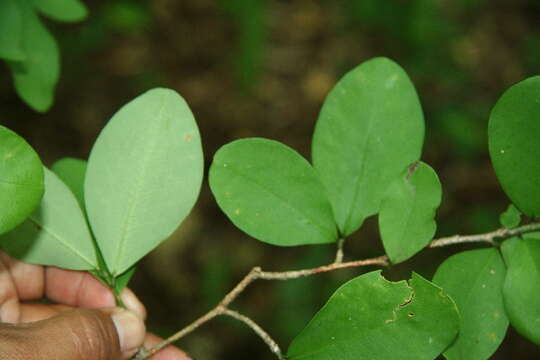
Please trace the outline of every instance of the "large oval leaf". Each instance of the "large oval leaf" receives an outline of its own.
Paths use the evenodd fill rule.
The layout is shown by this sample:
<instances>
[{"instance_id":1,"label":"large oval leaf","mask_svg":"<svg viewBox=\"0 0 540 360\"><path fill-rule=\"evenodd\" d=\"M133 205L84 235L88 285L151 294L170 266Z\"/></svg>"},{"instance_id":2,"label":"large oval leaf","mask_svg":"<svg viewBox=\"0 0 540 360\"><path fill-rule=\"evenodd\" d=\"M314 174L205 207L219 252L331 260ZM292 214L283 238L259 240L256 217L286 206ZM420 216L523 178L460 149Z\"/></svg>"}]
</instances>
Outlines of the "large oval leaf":
<instances>
[{"instance_id":1,"label":"large oval leaf","mask_svg":"<svg viewBox=\"0 0 540 360\"><path fill-rule=\"evenodd\" d=\"M25 140L7 128L0 126L0 234L4 233L11 230L21 223L27 216L31 214L38 205L44 192L43 179L43 167L37 154Z\"/></svg>"},{"instance_id":2,"label":"large oval leaf","mask_svg":"<svg viewBox=\"0 0 540 360\"><path fill-rule=\"evenodd\" d=\"M83 3L78 0L33 0L34 7L50 18L60 21L70 22L83 20L87 15L87 10Z\"/></svg>"},{"instance_id":3,"label":"large oval leaf","mask_svg":"<svg viewBox=\"0 0 540 360\"><path fill-rule=\"evenodd\" d=\"M199 132L194 117L185 101L173 90L159 88L146 92L120 109L112 118L99 136L90 154L86 176L84 193L88 217L100 248L112 275L119 275L172 234L191 210L199 194L203 172L203 157Z\"/></svg>"},{"instance_id":4,"label":"large oval leaf","mask_svg":"<svg viewBox=\"0 0 540 360\"><path fill-rule=\"evenodd\" d=\"M56 266L69 269L80 270L97 269L97 261L91 236L81 209L74 196L64 183L53 173L45 168L45 192L40 205L32 215L22 224L14 230L4 235L1 244L5 251L14 257L24 261L39 264Z\"/></svg>"},{"instance_id":5,"label":"large oval leaf","mask_svg":"<svg viewBox=\"0 0 540 360\"><path fill-rule=\"evenodd\" d=\"M438 287L414 273L409 283L404 281L393 283L382 278L378 270L356 278L341 286L290 345L287 360L326 360L330 359L349 360L367 359L374 360L409 360L435 359L454 339L458 331L459 317L455 303Z\"/></svg>"},{"instance_id":6,"label":"large oval leaf","mask_svg":"<svg viewBox=\"0 0 540 360\"><path fill-rule=\"evenodd\" d=\"M489 140L489 151L496 174L504 190L513 203L525 214L531 217L540 217L540 211L540 123L540 103L539 99L540 87L540 75L525 80L513 86L505 92L496 104L491 113L488 130Z\"/></svg>"},{"instance_id":7,"label":"large oval leaf","mask_svg":"<svg viewBox=\"0 0 540 360\"><path fill-rule=\"evenodd\" d=\"M520 334L540 346L540 233L535 233L531 234L526 234L522 240L514 240L512 246L502 249L507 252L507 262L508 268L503 290L504 302L507 314L511 324Z\"/></svg>"},{"instance_id":8,"label":"large oval leaf","mask_svg":"<svg viewBox=\"0 0 540 360\"><path fill-rule=\"evenodd\" d=\"M322 108L315 130L312 147L314 166L319 172L330 198L339 228L343 234L348 235L359 228L365 218L378 212L381 200L388 186L406 167L420 158L424 135L424 126L422 110L415 89L407 75L399 65L386 58L375 58L362 64L344 76L328 95Z\"/></svg>"},{"instance_id":9,"label":"large oval leaf","mask_svg":"<svg viewBox=\"0 0 540 360\"><path fill-rule=\"evenodd\" d=\"M13 61L9 62L16 90L19 96L31 107L35 110L43 112L49 109L53 102L54 92L59 76L60 63L58 46L54 38L44 26L31 6L25 2L20 2L23 13L23 28L22 37L23 47L26 52L26 58L22 61Z\"/></svg>"},{"instance_id":10,"label":"large oval leaf","mask_svg":"<svg viewBox=\"0 0 540 360\"><path fill-rule=\"evenodd\" d=\"M505 313L502 295L502 289L506 272L504 263L497 249L480 249L462 252L448 258L437 270L432 281L442 287L452 298L456 303L460 312L460 331L458 337L444 353L445 358L453 360L477 360L488 359L497 349L503 340L508 326L508 319Z\"/></svg>"},{"instance_id":11,"label":"large oval leaf","mask_svg":"<svg viewBox=\"0 0 540 360\"><path fill-rule=\"evenodd\" d=\"M441 201L442 191L440 182L436 173L429 165L420 162L412 165L398 178L391 184L382 202L379 217L379 225L381 236L385 250L390 259L395 264L406 260L422 249L431 241L436 230L435 213Z\"/></svg>"},{"instance_id":12,"label":"large oval leaf","mask_svg":"<svg viewBox=\"0 0 540 360\"><path fill-rule=\"evenodd\" d=\"M25 52L23 46L22 36L23 32L23 18L21 9L18 0L2 0L0 3L0 58L16 61L23 60L25 57Z\"/></svg>"},{"instance_id":13,"label":"large oval leaf","mask_svg":"<svg viewBox=\"0 0 540 360\"><path fill-rule=\"evenodd\" d=\"M224 146L215 154L209 176L210 187L220 207L235 225L251 236L266 243L283 246L290 246L310 244L329 243L336 241L337 233L330 204L326 197L324 189L316 173L307 160L290 148L276 141L258 138L249 138L235 141Z\"/></svg>"}]
</instances>

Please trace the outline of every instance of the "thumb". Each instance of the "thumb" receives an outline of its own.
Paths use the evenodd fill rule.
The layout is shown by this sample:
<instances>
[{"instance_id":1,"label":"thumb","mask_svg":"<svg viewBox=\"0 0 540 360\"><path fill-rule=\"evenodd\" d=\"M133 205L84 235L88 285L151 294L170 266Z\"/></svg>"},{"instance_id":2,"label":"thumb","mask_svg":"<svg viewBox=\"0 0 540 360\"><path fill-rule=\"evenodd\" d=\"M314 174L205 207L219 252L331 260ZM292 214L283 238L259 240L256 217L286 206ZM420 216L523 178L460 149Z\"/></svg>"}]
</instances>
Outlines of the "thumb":
<instances>
[{"instance_id":1,"label":"thumb","mask_svg":"<svg viewBox=\"0 0 540 360\"><path fill-rule=\"evenodd\" d=\"M120 309L93 310L89 309L78 309L64 312L54 317L37 322L13 325L9 324L0 324L0 360L108 360L115 360L126 359L133 355L142 344L145 334L145 327L143 321L131 311Z\"/></svg>"}]
</instances>

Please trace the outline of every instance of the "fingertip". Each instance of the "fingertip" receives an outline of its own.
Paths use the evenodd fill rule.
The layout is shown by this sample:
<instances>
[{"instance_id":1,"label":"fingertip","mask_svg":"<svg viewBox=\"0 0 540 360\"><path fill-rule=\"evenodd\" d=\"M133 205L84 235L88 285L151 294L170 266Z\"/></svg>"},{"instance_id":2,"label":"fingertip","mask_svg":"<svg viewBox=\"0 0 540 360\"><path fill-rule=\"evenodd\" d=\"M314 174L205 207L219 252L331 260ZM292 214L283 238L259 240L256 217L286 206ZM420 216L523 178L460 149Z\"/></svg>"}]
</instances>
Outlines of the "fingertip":
<instances>
[{"instance_id":1,"label":"fingertip","mask_svg":"<svg viewBox=\"0 0 540 360\"><path fill-rule=\"evenodd\" d=\"M146 309L140 300L136 296L131 289L125 288L122 292L120 297L128 309L132 311L138 315L141 319L146 320L147 314Z\"/></svg>"},{"instance_id":2,"label":"fingertip","mask_svg":"<svg viewBox=\"0 0 540 360\"><path fill-rule=\"evenodd\" d=\"M150 359L152 360L193 360L186 353L173 345L169 345L158 352ZM163 339L151 333L147 333L144 344L147 349L149 349L157 345L163 341Z\"/></svg>"},{"instance_id":3,"label":"fingertip","mask_svg":"<svg viewBox=\"0 0 540 360\"><path fill-rule=\"evenodd\" d=\"M139 315L129 310L117 308L112 312L111 317L116 328L122 354L126 359L134 355L143 343L145 336L146 329L143 321L139 316Z\"/></svg>"}]
</instances>

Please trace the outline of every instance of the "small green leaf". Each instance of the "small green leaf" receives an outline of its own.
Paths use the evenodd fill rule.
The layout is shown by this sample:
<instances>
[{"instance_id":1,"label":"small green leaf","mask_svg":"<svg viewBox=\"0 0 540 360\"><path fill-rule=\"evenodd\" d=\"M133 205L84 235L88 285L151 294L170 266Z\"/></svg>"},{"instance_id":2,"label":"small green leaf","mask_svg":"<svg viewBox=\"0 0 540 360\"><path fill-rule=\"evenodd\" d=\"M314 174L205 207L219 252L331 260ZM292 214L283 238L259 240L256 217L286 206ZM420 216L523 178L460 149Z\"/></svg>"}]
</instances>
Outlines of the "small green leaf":
<instances>
[{"instance_id":1,"label":"small green leaf","mask_svg":"<svg viewBox=\"0 0 540 360\"><path fill-rule=\"evenodd\" d=\"M53 100L55 87L59 77L59 72L60 64L58 47L56 41L44 26L29 5L20 6L23 11L23 32L22 37L23 47L26 51L26 58L22 61L13 61L9 62L16 90L19 96L32 108L37 111L42 112L46 111L51 107Z\"/></svg>"},{"instance_id":2,"label":"small green leaf","mask_svg":"<svg viewBox=\"0 0 540 360\"><path fill-rule=\"evenodd\" d=\"M540 76L535 76L527 79L509 88L500 98L491 112L488 131L489 149L495 172L504 190L515 206L525 214L531 217L540 217L540 194L538 190L540 175L540 141L540 122L536 116L540 111Z\"/></svg>"},{"instance_id":3,"label":"small green leaf","mask_svg":"<svg viewBox=\"0 0 540 360\"><path fill-rule=\"evenodd\" d=\"M504 261L507 267L509 268L512 257L512 255L514 251L518 246L521 240L519 237L515 236L505 240L502 242L500 247L503 258Z\"/></svg>"},{"instance_id":4,"label":"small green leaf","mask_svg":"<svg viewBox=\"0 0 540 360\"><path fill-rule=\"evenodd\" d=\"M441 289L414 273L409 283L402 281L395 283L387 281L380 275L380 271L375 271L356 278L341 286L290 345L287 360L326 360L330 359L349 360L367 359L374 360L422 360L435 359L456 337L459 324L459 315L455 304Z\"/></svg>"},{"instance_id":5,"label":"small green leaf","mask_svg":"<svg viewBox=\"0 0 540 360\"><path fill-rule=\"evenodd\" d=\"M251 138L234 141L222 147L215 155L210 169L209 178L210 187L220 207L234 224L251 236L266 243L282 246L329 243L337 241L337 233L330 204L325 195L324 188L316 173L307 160L292 149L276 141L259 138Z\"/></svg>"},{"instance_id":6,"label":"small green leaf","mask_svg":"<svg viewBox=\"0 0 540 360\"><path fill-rule=\"evenodd\" d=\"M74 194L78 201L82 209L84 209L84 182L87 166L87 162L83 160L74 158L66 157L57 161L51 166L51 170L65 183Z\"/></svg>"},{"instance_id":7,"label":"small green leaf","mask_svg":"<svg viewBox=\"0 0 540 360\"><path fill-rule=\"evenodd\" d=\"M132 266L132 267L122 274L116 277L115 282L115 286L114 290L116 294L121 294L122 290L126 287L129 282L134 274L136 270L136 266Z\"/></svg>"},{"instance_id":8,"label":"small green leaf","mask_svg":"<svg viewBox=\"0 0 540 360\"><path fill-rule=\"evenodd\" d=\"M522 235L523 239L518 241L509 257L508 268L503 290L504 302L507 314L511 324L520 334L536 344L540 345L540 299L538 295L540 294L540 233Z\"/></svg>"},{"instance_id":9,"label":"small green leaf","mask_svg":"<svg viewBox=\"0 0 540 360\"><path fill-rule=\"evenodd\" d=\"M423 248L429 243L436 231L436 224L435 219L436 210L440 204L442 194L441 185L436 173L430 166L421 161L412 165L398 178L391 184L381 204L379 219L379 226L384 248L390 259L394 263L405 261Z\"/></svg>"},{"instance_id":10,"label":"small green leaf","mask_svg":"<svg viewBox=\"0 0 540 360\"><path fill-rule=\"evenodd\" d=\"M198 197L203 175L203 157L200 136L194 117L184 99L173 90L158 88L144 93L120 109L101 132L90 154L84 187L85 201L90 224L111 273L116 276L123 273L162 241L169 237L189 213Z\"/></svg>"},{"instance_id":11,"label":"small green leaf","mask_svg":"<svg viewBox=\"0 0 540 360\"><path fill-rule=\"evenodd\" d=\"M39 157L29 144L22 138L7 128L0 126L0 234L10 231L25 220L34 210L38 205L44 192L43 177L43 168Z\"/></svg>"},{"instance_id":12,"label":"small green leaf","mask_svg":"<svg viewBox=\"0 0 540 360\"><path fill-rule=\"evenodd\" d=\"M386 58L376 58L365 62L345 75L330 92L325 101L315 128L312 147L313 164L319 173L328 193L340 231L345 235L350 234L358 229L367 217L377 213L382 199L389 185L400 175L404 168L420 158L424 135L424 122L420 103L413 85L407 75L399 65Z\"/></svg>"},{"instance_id":13,"label":"small green leaf","mask_svg":"<svg viewBox=\"0 0 540 360\"><path fill-rule=\"evenodd\" d=\"M79 270L97 269L97 262L91 236L81 209L74 196L64 183L53 173L45 167L45 191L41 204L33 214L22 224L14 230L2 236L1 246L10 255L23 261L39 264L56 266L68 269Z\"/></svg>"},{"instance_id":14,"label":"small green leaf","mask_svg":"<svg viewBox=\"0 0 540 360\"><path fill-rule=\"evenodd\" d=\"M444 353L447 360L477 360L488 359L497 349L503 340L508 326L508 320L505 313L502 295L502 289L505 277L506 269L501 257L496 249L490 248L462 252L448 258L438 269L433 279L434 283L442 287L456 303L460 312L460 332L456 340Z\"/></svg>"},{"instance_id":15,"label":"small green leaf","mask_svg":"<svg viewBox=\"0 0 540 360\"><path fill-rule=\"evenodd\" d=\"M83 3L78 0L33 0L34 7L41 12L52 19L59 21L72 22L83 20L87 15L87 10Z\"/></svg>"},{"instance_id":16,"label":"small green leaf","mask_svg":"<svg viewBox=\"0 0 540 360\"><path fill-rule=\"evenodd\" d=\"M23 46L22 36L23 32L23 20L22 11L17 0L2 0L0 3L0 58L3 58L7 60L17 61L24 60L25 56L25 52Z\"/></svg>"},{"instance_id":17,"label":"small green leaf","mask_svg":"<svg viewBox=\"0 0 540 360\"><path fill-rule=\"evenodd\" d=\"M517 227L521 222L521 212L512 204L510 204L506 210L500 215L499 219L502 226L509 229Z\"/></svg>"}]
</instances>

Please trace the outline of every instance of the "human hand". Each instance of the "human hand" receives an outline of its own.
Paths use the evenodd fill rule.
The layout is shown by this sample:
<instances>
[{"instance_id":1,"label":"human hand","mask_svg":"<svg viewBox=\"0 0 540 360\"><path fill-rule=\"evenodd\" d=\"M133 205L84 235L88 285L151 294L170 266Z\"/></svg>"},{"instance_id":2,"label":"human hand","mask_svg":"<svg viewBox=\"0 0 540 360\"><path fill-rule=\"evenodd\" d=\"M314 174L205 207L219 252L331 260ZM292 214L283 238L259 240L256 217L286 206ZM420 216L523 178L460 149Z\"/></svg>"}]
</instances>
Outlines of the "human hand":
<instances>
[{"instance_id":1,"label":"human hand","mask_svg":"<svg viewBox=\"0 0 540 360\"><path fill-rule=\"evenodd\" d=\"M147 311L131 290L125 289L121 296L128 310L115 308L115 301L111 291L91 275L85 272L64 270L54 267L47 267L29 264L13 259L0 250L0 360L112 360L129 359L142 344L149 348L161 341L158 337L146 332L144 322ZM153 356L151 360L189 360L186 354L174 347L170 346ZM34 302L44 298L51 300L51 304Z\"/></svg>"}]
</instances>

